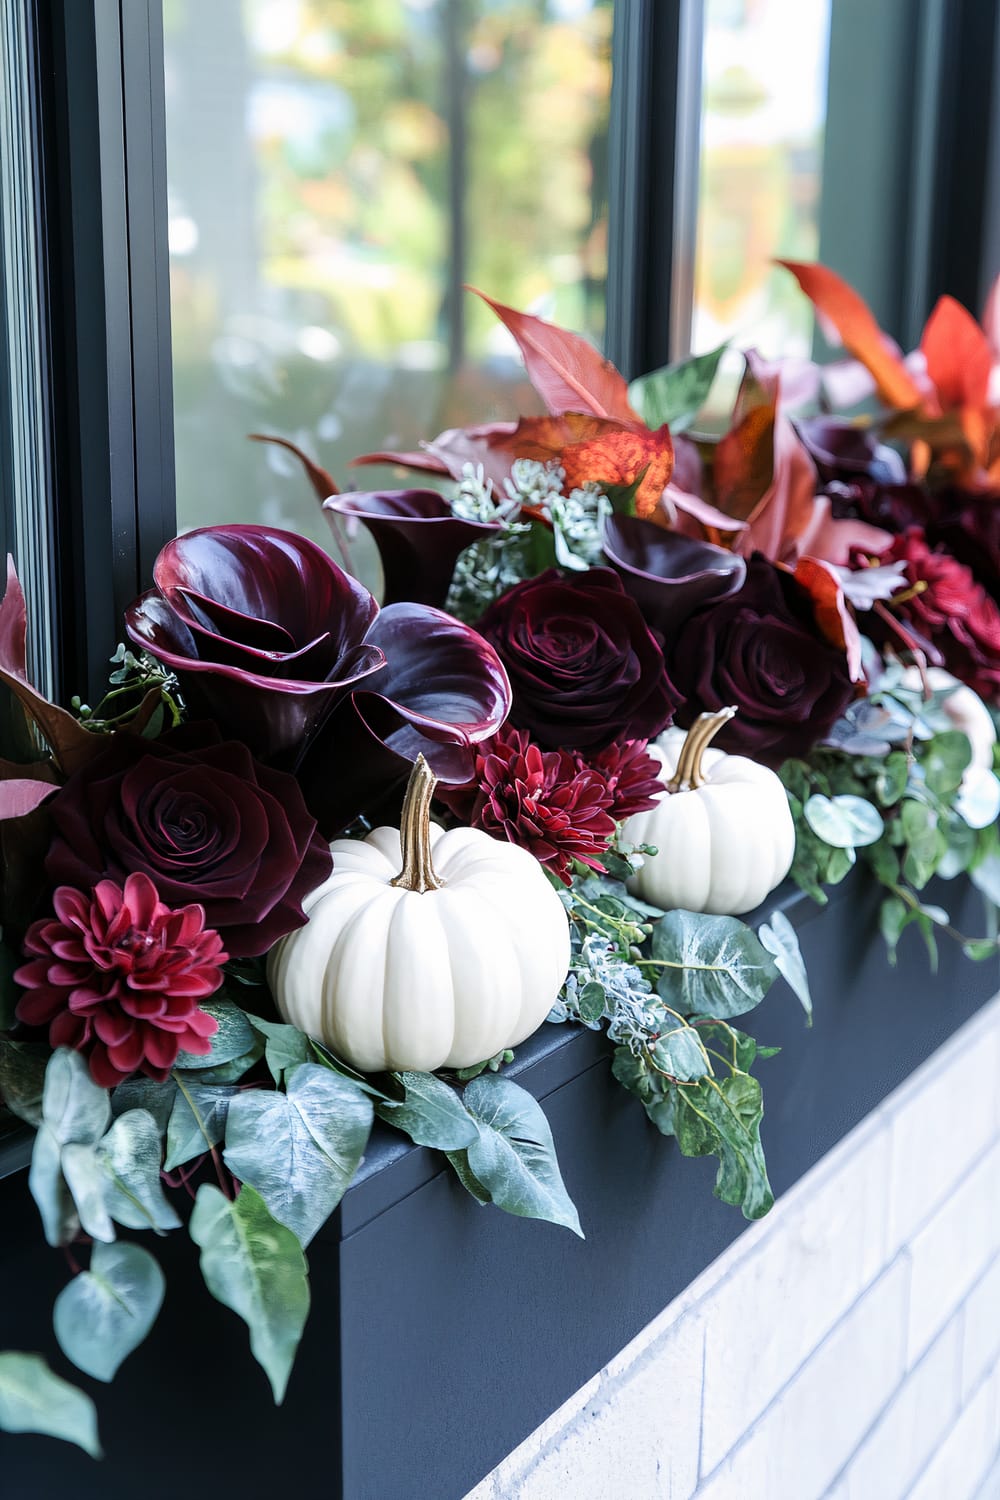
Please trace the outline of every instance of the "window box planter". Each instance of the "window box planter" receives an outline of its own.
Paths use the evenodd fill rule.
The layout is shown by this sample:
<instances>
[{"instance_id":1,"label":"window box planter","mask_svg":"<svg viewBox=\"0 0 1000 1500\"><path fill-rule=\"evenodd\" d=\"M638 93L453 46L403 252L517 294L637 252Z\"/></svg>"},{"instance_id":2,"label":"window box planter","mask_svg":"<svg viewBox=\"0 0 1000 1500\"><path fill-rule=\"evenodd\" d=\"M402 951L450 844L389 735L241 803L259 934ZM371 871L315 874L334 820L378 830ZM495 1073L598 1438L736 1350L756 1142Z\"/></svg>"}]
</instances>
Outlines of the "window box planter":
<instances>
[{"instance_id":1,"label":"window box planter","mask_svg":"<svg viewBox=\"0 0 1000 1500\"><path fill-rule=\"evenodd\" d=\"M457 1500L641 1329L742 1231L743 1219L710 1195L716 1162L683 1160L609 1076L609 1049L603 1035L548 1025L520 1051L511 1073L545 1103L568 1188L579 1206L586 1244L555 1228L476 1208L435 1153L378 1130L359 1177L309 1251L314 1306L283 1408L272 1407L263 1374L247 1356L245 1327L209 1298L184 1235L169 1236L158 1246L170 1287L164 1315L113 1387L99 1390L105 1461L99 1468L76 1449L39 1437L0 1437L0 1471L10 1500L65 1485L110 1500L132 1500L141 1461L144 1495L212 1495L231 1483L250 1495L305 1479L346 1500L409 1500L416 1492ZM813 1029L782 985L750 1017L753 1033L783 1050L762 1068L766 1105L763 1134L773 1188L780 1195L997 991L1000 966L970 963L954 944L942 945L940 972L932 978L919 940L906 938L896 970L888 967L877 925L879 891L860 873L833 892L823 911L793 890L778 893L799 934L816 1001ZM0 1343L33 1349L64 1274L59 1254L41 1247L37 1216L23 1177L24 1146L1 1142L4 1310ZM981 897L969 886L958 901L952 886L949 903L956 922L977 928ZM63 1368L52 1339L46 1352Z\"/></svg>"}]
</instances>

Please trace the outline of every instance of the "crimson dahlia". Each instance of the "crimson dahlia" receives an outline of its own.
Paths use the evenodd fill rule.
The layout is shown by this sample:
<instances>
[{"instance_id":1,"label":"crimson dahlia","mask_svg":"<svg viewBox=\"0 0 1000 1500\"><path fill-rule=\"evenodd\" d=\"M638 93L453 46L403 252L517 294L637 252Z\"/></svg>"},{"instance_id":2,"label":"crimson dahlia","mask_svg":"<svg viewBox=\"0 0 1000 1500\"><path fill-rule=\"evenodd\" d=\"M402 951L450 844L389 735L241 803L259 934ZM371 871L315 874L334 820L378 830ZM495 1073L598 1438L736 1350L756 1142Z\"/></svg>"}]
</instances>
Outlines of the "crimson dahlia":
<instances>
[{"instance_id":1,"label":"crimson dahlia","mask_svg":"<svg viewBox=\"0 0 1000 1500\"><path fill-rule=\"evenodd\" d=\"M123 889L110 880L100 881L90 895L62 885L54 893L55 916L34 922L24 939L28 960L13 976L27 991L18 1004L17 1017L28 1025L47 1026L50 1045L71 1047L87 1056L92 1077L101 1087L113 1087L138 1070L160 1082L167 1077L180 1051L206 1055L219 1024L197 1005L220 987L226 954L218 933L204 927L204 908L193 904L174 911L161 902L151 879L139 873L128 876Z\"/></svg>"}]
</instances>

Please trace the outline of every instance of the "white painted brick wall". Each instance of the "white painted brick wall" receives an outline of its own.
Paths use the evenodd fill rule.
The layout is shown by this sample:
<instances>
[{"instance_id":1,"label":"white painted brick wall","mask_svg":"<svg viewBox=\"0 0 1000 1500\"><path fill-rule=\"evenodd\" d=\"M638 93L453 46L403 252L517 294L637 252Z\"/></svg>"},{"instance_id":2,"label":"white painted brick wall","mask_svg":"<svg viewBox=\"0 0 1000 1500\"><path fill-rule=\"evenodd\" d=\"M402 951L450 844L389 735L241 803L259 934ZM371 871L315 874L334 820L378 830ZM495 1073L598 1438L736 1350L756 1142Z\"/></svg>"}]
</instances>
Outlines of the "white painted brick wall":
<instances>
[{"instance_id":1,"label":"white painted brick wall","mask_svg":"<svg viewBox=\"0 0 1000 1500\"><path fill-rule=\"evenodd\" d=\"M607 1366L473 1491L465 1500L911 1500L1000 1500L1000 1000L999 995L738 1241Z\"/></svg>"}]
</instances>

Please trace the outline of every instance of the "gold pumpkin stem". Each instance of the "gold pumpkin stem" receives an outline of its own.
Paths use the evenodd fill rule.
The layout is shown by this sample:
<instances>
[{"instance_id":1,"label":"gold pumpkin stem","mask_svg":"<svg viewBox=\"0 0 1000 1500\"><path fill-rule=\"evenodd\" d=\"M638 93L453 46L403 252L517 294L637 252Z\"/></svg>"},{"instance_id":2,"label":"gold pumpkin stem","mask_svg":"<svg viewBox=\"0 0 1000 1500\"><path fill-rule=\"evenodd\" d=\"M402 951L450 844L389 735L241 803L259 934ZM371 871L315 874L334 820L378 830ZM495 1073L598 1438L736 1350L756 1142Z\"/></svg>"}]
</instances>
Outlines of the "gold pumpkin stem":
<instances>
[{"instance_id":1,"label":"gold pumpkin stem","mask_svg":"<svg viewBox=\"0 0 1000 1500\"><path fill-rule=\"evenodd\" d=\"M403 869L389 884L420 893L441 889L444 884L435 873L432 860L430 836L430 807L437 779L421 753L415 762L408 782L401 816L400 837L403 861Z\"/></svg>"},{"instance_id":2,"label":"gold pumpkin stem","mask_svg":"<svg viewBox=\"0 0 1000 1500\"><path fill-rule=\"evenodd\" d=\"M705 778L702 773L702 757L709 744L722 727L734 717L737 711L736 707L728 707L714 714L705 712L699 715L689 730L680 751L673 777L667 784L667 791L673 793L684 790L696 789L704 784Z\"/></svg>"}]
</instances>

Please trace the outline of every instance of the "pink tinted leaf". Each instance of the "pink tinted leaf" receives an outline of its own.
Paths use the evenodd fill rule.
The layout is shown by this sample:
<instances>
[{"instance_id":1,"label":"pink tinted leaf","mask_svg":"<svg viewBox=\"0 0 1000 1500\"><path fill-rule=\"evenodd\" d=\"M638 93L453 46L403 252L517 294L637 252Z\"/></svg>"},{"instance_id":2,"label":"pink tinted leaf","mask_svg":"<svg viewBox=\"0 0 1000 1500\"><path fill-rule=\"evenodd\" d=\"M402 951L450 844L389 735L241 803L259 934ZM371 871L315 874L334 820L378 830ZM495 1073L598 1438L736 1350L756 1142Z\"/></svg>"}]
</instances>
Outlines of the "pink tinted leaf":
<instances>
[{"instance_id":1,"label":"pink tinted leaf","mask_svg":"<svg viewBox=\"0 0 1000 1500\"><path fill-rule=\"evenodd\" d=\"M473 288L469 288L487 304L507 327L520 348L529 377L552 415L582 411L642 428L641 419L629 403L627 384L620 372L583 338L536 317L521 313L492 299Z\"/></svg>"},{"instance_id":2,"label":"pink tinted leaf","mask_svg":"<svg viewBox=\"0 0 1000 1500\"><path fill-rule=\"evenodd\" d=\"M7 555L7 581L6 590L0 605L0 664L5 670L26 679L26 630L27 622L25 597L17 575L12 555Z\"/></svg>"},{"instance_id":3,"label":"pink tinted leaf","mask_svg":"<svg viewBox=\"0 0 1000 1500\"><path fill-rule=\"evenodd\" d=\"M306 453L294 443L279 436L253 433L249 435L250 440L263 443L270 443L285 449L294 455L302 465L312 485L317 497L321 502L330 496L338 493L338 487L327 471L308 457Z\"/></svg>"},{"instance_id":4,"label":"pink tinted leaf","mask_svg":"<svg viewBox=\"0 0 1000 1500\"><path fill-rule=\"evenodd\" d=\"M0 781L0 820L22 817L36 809L46 798L54 793L57 789L53 784L43 781L22 778Z\"/></svg>"}]
</instances>

